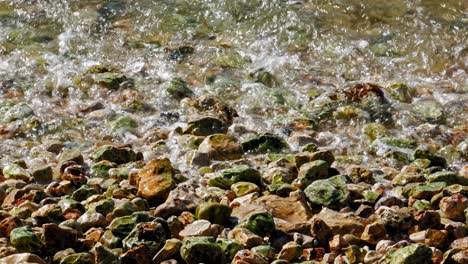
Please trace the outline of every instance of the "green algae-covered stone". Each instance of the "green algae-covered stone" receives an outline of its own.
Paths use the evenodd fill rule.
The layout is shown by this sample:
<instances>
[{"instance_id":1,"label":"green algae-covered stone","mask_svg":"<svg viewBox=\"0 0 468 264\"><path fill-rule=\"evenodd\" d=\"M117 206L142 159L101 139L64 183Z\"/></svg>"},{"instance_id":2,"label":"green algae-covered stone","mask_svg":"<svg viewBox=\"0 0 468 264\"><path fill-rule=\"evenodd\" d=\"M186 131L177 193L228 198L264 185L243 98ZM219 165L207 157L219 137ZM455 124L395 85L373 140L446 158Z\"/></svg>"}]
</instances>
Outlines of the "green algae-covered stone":
<instances>
[{"instance_id":1,"label":"green algae-covered stone","mask_svg":"<svg viewBox=\"0 0 468 264\"><path fill-rule=\"evenodd\" d=\"M122 238L117 236L113 234L111 230L106 230L102 236L101 235L100 241L104 246L112 249L113 248L118 248L122 247Z\"/></svg>"},{"instance_id":2,"label":"green algae-covered stone","mask_svg":"<svg viewBox=\"0 0 468 264\"><path fill-rule=\"evenodd\" d=\"M237 252L244 249L244 246L240 243L235 240L230 239L218 238L216 241L217 244L221 247L224 252L224 254L229 261L232 260Z\"/></svg>"},{"instance_id":3,"label":"green algae-covered stone","mask_svg":"<svg viewBox=\"0 0 468 264\"><path fill-rule=\"evenodd\" d=\"M71 198L77 201L83 201L92 196L93 195L99 194L99 191L95 188L93 188L87 185L83 185L78 189L76 190L72 193Z\"/></svg>"},{"instance_id":4,"label":"green algae-covered stone","mask_svg":"<svg viewBox=\"0 0 468 264\"><path fill-rule=\"evenodd\" d=\"M4 115L3 118L5 122L11 122L16 120L20 120L28 117L34 115L34 111L28 104L24 103L19 103L10 108Z\"/></svg>"},{"instance_id":5,"label":"green algae-covered stone","mask_svg":"<svg viewBox=\"0 0 468 264\"><path fill-rule=\"evenodd\" d=\"M198 206L196 210L195 216L199 219L204 219L210 221L210 222L215 224L224 225L228 223L230 215L231 215L232 209L227 205L219 203L214 203L208 202L210 203L203 203Z\"/></svg>"},{"instance_id":6,"label":"green algae-covered stone","mask_svg":"<svg viewBox=\"0 0 468 264\"><path fill-rule=\"evenodd\" d=\"M64 163L69 161L73 161L80 165L83 165L84 163L84 159L81 153L78 149L64 149L59 155L58 159L60 166Z\"/></svg>"},{"instance_id":7,"label":"green algae-covered stone","mask_svg":"<svg viewBox=\"0 0 468 264\"><path fill-rule=\"evenodd\" d=\"M180 78L177 77L172 79L166 90L174 99L180 100L186 97L190 97L193 95L193 91L189 89L186 81Z\"/></svg>"},{"instance_id":8,"label":"green algae-covered stone","mask_svg":"<svg viewBox=\"0 0 468 264\"><path fill-rule=\"evenodd\" d=\"M236 197L240 197L253 192L259 192L260 190L258 186L256 184L248 182L238 182L231 185L231 191L233 191L236 195Z\"/></svg>"},{"instance_id":9,"label":"green algae-covered stone","mask_svg":"<svg viewBox=\"0 0 468 264\"><path fill-rule=\"evenodd\" d=\"M291 184L282 183L276 184L270 184L268 187L269 192L273 194L275 194L282 197L288 197L290 193L297 190L297 188Z\"/></svg>"},{"instance_id":10,"label":"green algae-covered stone","mask_svg":"<svg viewBox=\"0 0 468 264\"><path fill-rule=\"evenodd\" d=\"M118 164L122 164L132 162L137 160L140 159L139 155L132 150L128 148L117 148L113 146L107 145L106 146L102 146L97 149L96 150L94 154L94 160L96 161L100 161L105 160Z\"/></svg>"},{"instance_id":11,"label":"green algae-covered stone","mask_svg":"<svg viewBox=\"0 0 468 264\"><path fill-rule=\"evenodd\" d=\"M432 250L428 247L424 245L420 244L413 244L406 247L398 249L393 252L388 254L380 263L383 264L414 264L416 263L421 264L432 264Z\"/></svg>"},{"instance_id":12,"label":"green algae-covered stone","mask_svg":"<svg viewBox=\"0 0 468 264\"><path fill-rule=\"evenodd\" d=\"M108 227L112 232L115 235L123 238L127 236L133 229L137 223L145 222L149 221L149 215L145 213L138 213L138 212L129 216L125 216L116 218L112 221Z\"/></svg>"},{"instance_id":13,"label":"green algae-covered stone","mask_svg":"<svg viewBox=\"0 0 468 264\"><path fill-rule=\"evenodd\" d=\"M226 134L228 129L227 124L222 120L218 118L212 117L200 117L200 118L192 120L188 122L188 127L184 130L184 134L190 134L198 136L208 136L214 134Z\"/></svg>"},{"instance_id":14,"label":"green algae-covered stone","mask_svg":"<svg viewBox=\"0 0 468 264\"><path fill-rule=\"evenodd\" d=\"M109 249L101 245L97 245L99 246L94 247L96 264L118 264L120 263L119 256L113 252Z\"/></svg>"},{"instance_id":15,"label":"green algae-covered stone","mask_svg":"<svg viewBox=\"0 0 468 264\"><path fill-rule=\"evenodd\" d=\"M127 115L125 115L118 118L110 124L114 132L124 132L131 131L129 132L135 131L136 128L138 128L138 121L133 118Z\"/></svg>"},{"instance_id":16,"label":"green algae-covered stone","mask_svg":"<svg viewBox=\"0 0 468 264\"><path fill-rule=\"evenodd\" d=\"M114 210L112 211L112 215L114 218L131 215L132 213L136 212L138 208L131 202L129 201L123 201L115 206Z\"/></svg>"},{"instance_id":17,"label":"green algae-covered stone","mask_svg":"<svg viewBox=\"0 0 468 264\"><path fill-rule=\"evenodd\" d=\"M387 90L392 98L392 99L405 103L410 103L411 101L411 95L410 95L408 86L405 84L399 83L395 83L386 88L388 89Z\"/></svg>"},{"instance_id":18,"label":"green algae-covered stone","mask_svg":"<svg viewBox=\"0 0 468 264\"><path fill-rule=\"evenodd\" d=\"M231 179L225 177L222 175L214 173L208 180L208 186L212 187L216 187L224 189L230 189L232 184L233 184Z\"/></svg>"},{"instance_id":19,"label":"green algae-covered stone","mask_svg":"<svg viewBox=\"0 0 468 264\"><path fill-rule=\"evenodd\" d=\"M15 247L18 251L23 252L31 252L29 253L39 252L41 248L41 242L37 235L35 234L31 228L32 227L24 226L17 228L13 229L10 233L10 239L11 245Z\"/></svg>"},{"instance_id":20,"label":"green algae-covered stone","mask_svg":"<svg viewBox=\"0 0 468 264\"><path fill-rule=\"evenodd\" d=\"M110 199L102 199L102 200L95 202L91 204L87 207L88 210L92 210L96 212L100 213L105 216L109 213L113 211L115 205L114 200Z\"/></svg>"},{"instance_id":21,"label":"green algae-covered stone","mask_svg":"<svg viewBox=\"0 0 468 264\"><path fill-rule=\"evenodd\" d=\"M447 165L447 161L442 157L432 153L429 151L425 149L421 148L417 148L414 152L413 155L414 159L427 159L431 161L430 166L435 166L446 167Z\"/></svg>"},{"instance_id":22,"label":"green algae-covered stone","mask_svg":"<svg viewBox=\"0 0 468 264\"><path fill-rule=\"evenodd\" d=\"M239 226L240 227L246 228L257 235L262 236L262 237L269 233L275 229L275 225L273 217L271 213L267 212L253 212L255 213L251 213L243 218L240 223Z\"/></svg>"},{"instance_id":23,"label":"green algae-covered stone","mask_svg":"<svg viewBox=\"0 0 468 264\"><path fill-rule=\"evenodd\" d=\"M70 255L63 258L60 262L60 264L95 264L93 255L89 254L91 253L86 253L82 252L84 253L79 253Z\"/></svg>"},{"instance_id":24,"label":"green algae-covered stone","mask_svg":"<svg viewBox=\"0 0 468 264\"><path fill-rule=\"evenodd\" d=\"M252 138L245 141L241 143L242 149L243 147L244 152L256 152L261 153L274 152L272 153L280 152L288 146L285 141L279 137L269 133L264 133Z\"/></svg>"},{"instance_id":25,"label":"green algae-covered stone","mask_svg":"<svg viewBox=\"0 0 468 264\"><path fill-rule=\"evenodd\" d=\"M312 205L319 206L323 206L328 207L334 209L338 209L345 205L349 198L349 191L346 186L347 180L345 176L339 175L328 179L313 181L304 191L306 196Z\"/></svg>"},{"instance_id":26,"label":"green algae-covered stone","mask_svg":"<svg viewBox=\"0 0 468 264\"><path fill-rule=\"evenodd\" d=\"M91 166L91 170L90 172L92 177L107 178L109 175L109 171L110 169L115 167L117 165L116 164L107 160L102 160L96 163Z\"/></svg>"},{"instance_id":27,"label":"green algae-covered stone","mask_svg":"<svg viewBox=\"0 0 468 264\"><path fill-rule=\"evenodd\" d=\"M115 72L104 72L102 73L97 73L92 76L92 78L95 84L99 85L100 87L112 90L116 90L118 89L125 84L132 85L133 81L132 79L127 78L124 74Z\"/></svg>"},{"instance_id":28,"label":"green algae-covered stone","mask_svg":"<svg viewBox=\"0 0 468 264\"><path fill-rule=\"evenodd\" d=\"M468 179L461 176L456 172L446 171L439 171L426 176L426 180L429 182L443 182L447 184L448 185L457 184L464 185L464 186L468 185Z\"/></svg>"},{"instance_id":29,"label":"green algae-covered stone","mask_svg":"<svg viewBox=\"0 0 468 264\"><path fill-rule=\"evenodd\" d=\"M413 104L413 111L421 117L428 122L435 123L440 123L444 122L446 117L445 114L443 107L438 102L430 100L423 100L417 102Z\"/></svg>"},{"instance_id":30,"label":"green algae-covered stone","mask_svg":"<svg viewBox=\"0 0 468 264\"><path fill-rule=\"evenodd\" d=\"M138 223L129 234L128 236L123 239L122 243L124 248L128 250L139 246L144 245L149 249L151 255L153 255L163 246L167 236L163 227L161 223L153 221L148 223Z\"/></svg>"},{"instance_id":31,"label":"green algae-covered stone","mask_svg":"<svg viewBox=\"0 0 468 264\"><path fill-rule=\"evenodd\" d=\"M254 183L258 185L261 185L262 181L261 176L259 171L247 165L242 165L231 168L219 171L219 174L223 175L226 179L227 178L231 179L233 183L244 181L245 182L250 182Z\"/></svg>"},{"instance_id":32,"label":"green algae-covered stone","mask_svg":"<svg viewBox=\"0 0 468 264\"><path fill-rule=\"evenodd\" d=\"M404 187L402 192L407 198L411 196L412 197L418 199L430 199L436 194L442 191L447 185L445 182L431 182L433 183L409 184L408 184Z\"/></svg>"},{"instance_id":33,"label":"green algae-covered stone","mask_svg":"<svg viewBox=\"0 0 468 264\"><path fill-rule=\"evenodd\" d=\"M8 179L22 180L26 182L28 182L32 180L32 178L28 171L17 164L12 164L5 166L3 169L3 175Z\"/></svg>"},{"instance_id":34,"label":"green algae-covered stone","mask_svg":"<svg viewBox=\"0 0 468 264\"><path fill-rule=\"evenodd\" d=\"M325 179L328 175L328 169L329 167L326 161L322 160L317 160L303 164L300 168L298 175L298 179L300 180L301 184L301 188L304 189L308 186L314 181L321 179Z\"/></svg>"},{"instance_id":35,"label":"green algae-covered stone","mask_svg":"<svg viewBox=\"0 0 468 264\"><path fill-rule=\"evenodd\" d=\"M75 209L80 211L83 212L85 211L85 207L79 202L73 199L68 197L61 199L58 203L63 213L64 212L68 210Z\"/></svg>"},{"instance_id":36,"label":"green algae-covered stone","mask_svg":"<svg viewBox=\"0 0 468 264\"><path fill-rule=\"evenodd\" d=\"M187 237L182 241L182 245L180 250L180 254L183 260L188 264L197 264L201 263L208 264L222 264L226 263L226 259L224 255L224 251L222 247L217 243L214 238L210 237L205 237Z\"/></svg>"},{"instance_id":37,"label":"green algae-covered stone","mask_svg":"<svg viewBox=\"0 0 468 264\"><path fill-rule=\"evenodd\" d=\"M253 247L251 250L255 253L261 256L266 259L274 259L275 257L275 250L272 246L268 245L258 245L260 246Z\"/></svg>"}]
</instances>

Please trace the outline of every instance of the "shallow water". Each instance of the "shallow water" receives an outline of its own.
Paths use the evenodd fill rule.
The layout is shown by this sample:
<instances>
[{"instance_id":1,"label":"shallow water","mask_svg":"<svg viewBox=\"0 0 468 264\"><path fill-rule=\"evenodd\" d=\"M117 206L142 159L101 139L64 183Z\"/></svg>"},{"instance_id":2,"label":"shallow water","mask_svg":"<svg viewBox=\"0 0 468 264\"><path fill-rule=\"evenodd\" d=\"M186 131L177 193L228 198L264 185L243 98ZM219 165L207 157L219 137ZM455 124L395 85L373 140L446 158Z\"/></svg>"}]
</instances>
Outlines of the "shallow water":
<instances>
[{"instance_id":1,"label":"shallow water","mask_svg":"<svg viewBox=\"0 0 468 264\"><path fill-rule=\"evenodd\" d=\"M453 0L440 2L435 0L415 1L389 0L382 3L378 1L294 1L280 0L264 1L194 0L162 1L146 0L82 1L64 0L0 0L0 114L5 117L0 123L0 152L2 163L40 157L46 140L55 139L64 141L67 147L90 151L95 142L106 140L133 143L138 150L146 151L155 147L142 140L157 128L173 129L189 120L190 111L168 95L165 89L172 78L180 77L187 81L195 96L206 95L217 96L235 108L240 116L234 120L234 127L241 125L255 132L270 131L287 138L293 120L310 120L313 124L305 130L317 139L320 147L331 148L343 163L366 163L376 167L387 164L398 166L398 159L379 156L379 151L372 151L363 126L368 123L384 123L389 136L412 138L418 143L436 151L451 146L456 149L468 134L468 83L467 74L468 2ZM334 96L353 84L368 82L383 86L389 115L383 116L361 109L352 109L340 119L340 113L347 110L346 105L334 101ZM104 65L118 69L135 82L133 88L113 91L94 86L80 89L75 80L92 65ZM387 87L396 83L407 84L411 98L403 102L390 97ZM421 118L415 106L426 101L436 104L443 117ZM18 118L8 118L9 108L23 102L31 108ZM116 129L115 120L127 115L138 123L130 129ZM172 160L182 168L188 169L182 157L185 150L170 146ZM459 155L448 159L454 168L460 168L467 159ZM100 101L104 108L90 113L82 109ZM265 81L260 80L261 73L268 73Z\"/></svg>"}]
</instances>

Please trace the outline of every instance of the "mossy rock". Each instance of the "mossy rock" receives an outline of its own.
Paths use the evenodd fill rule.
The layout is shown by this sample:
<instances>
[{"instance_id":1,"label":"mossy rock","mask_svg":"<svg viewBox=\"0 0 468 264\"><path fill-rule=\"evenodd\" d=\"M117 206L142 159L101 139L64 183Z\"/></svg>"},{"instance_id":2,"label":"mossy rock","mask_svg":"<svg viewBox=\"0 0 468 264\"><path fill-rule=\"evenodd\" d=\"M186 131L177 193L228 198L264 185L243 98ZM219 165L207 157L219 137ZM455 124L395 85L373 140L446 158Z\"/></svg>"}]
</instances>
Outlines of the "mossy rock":
<instances>
[{"instance_id":1,"label":"mossy rock","mask_svg":"<svg viewBox=\"0 0 468 264\"><path fill-rule=\"evenodd\" d=\"M432 264L432 250L428 247L424 245L420 244L413 244L406 247L398 249L394 251L389 253L385 258L381 260L380 264L411 264L415 263L422 264Z\"/></svg>"},{"instance_id":2,"label":"mossy rock","mask_svg":"<svg viewBox=\"0 0 468 264\"><path fill-rule=\"evenodd\" d=\"M267 212L253 212L255 213L251 213L243 218L239 224L239 227L247 228L248 229L252 232L262 237L268 234L274 230L275 230L275 225L274 221L273 216L271 213Z\"/></svg>"},{"instance_id":3,"label":"mossy rock","mask_svg":"<svg viewBox=\"0 0 468 264\"><path fill-rule=\"evenodd\" d=\"M300 168L298 175L298 180L299 180L301 184L301 188L304 189L308 186L314 181L321 179L327 178L328 176L328 172L329 166L326 161L322 160L317 160L303 164Z\"/></svg>"},{"instance_id":4,"label":"mossy rock","mask_svg":"<svg viewBox=\"0 0 468 264\"><path fill-rule=\"evenodd\" d=\"M237 252L244 249L244 246L240 243L235 240L221 238L217 238L216 243L221 247L224 252L224 254L229 262L230 261L234 258L234 257Z\"/></svg>"},{"instance_id":5,"label":"mossy rock","mask_svg":"<svg viewBox=\"0 0 468 264\"><path fill-rule=\"evenodd\" d=\"M115 236L122 238L126 237L133 229L137 223L146 222L150 221L149 220L149 215L144 213L135 213L129 216L125 216L116 218L110 223L108 227L112 232Z\"/></svg>"},{"instance_id":6,"label":"mossy rock","mask_svg":"<svg viewBox=\"0 0 468 264\"><path fill-rule=\"evenodd\" d=\"M193 90L189 89L186 81L180 78L176 77L171 80L166 90L174 99L180 100L186 97L191 97L193 94Z\"/></svg>"},{"instance_id":7,"label":"mossy rock","mask_svg":"<svg viewBox=\"0 0 468 264\"><path fill-rule=\"evenodd\" d=\"M332 209L338 209L346 205L349 199L350 193L346 185L347 181L346 176L339 175L327 179L321 180L317 180L311 183L304 191L306 196L312 205L317 206L321 206L328 207Z\"/></svg>"},{"instance_id":8,"label":"mossy rock","mask_svg":"<svg viewBox=\"0 0 468 264\"><path fill-rule=\"evenodd\" d=\"M184 134L190 134L198 136L208 136L214 134L226 134L228 129L227 124L222 120L218 118L212 117L201 117L196 119L188 121L188 127L184 130Z\"/></svg>"},{"instance_id":9,"label":"mossy rock","mask_svg":"<svg viewBox=\"0 0 468 264\"><path fill-rule=\"evenodd\" d=\"M82 252L84 253L79 253L70 255L63 258L60 262L60 264L95 264L94 257L94 256L89 253Z\"/></svg>"},{"instance_id":10,"label":"mossy rock","mask_svg":"<svg viewBox=\"0 0 468 264\"><path fill-rule=\"evenodd\" d=\"M118 148L113 146L107 145L99 147L94 153L94 155L93 159L98 162L104 160L106 160L112 162L116 164L123 164L131 162L138 160L142 158L141 155L140 155L136 153L132 150L128 148Z\"/></svg>"},{"instance_id":11,"label":"mossy rock","mask_svg":"<svg viewBox=\"0 0 468 264\"><path fill-rule=\"evenodd\" d=\"M116 164L110 161L106 160L102 160L96 163L91 166L91 170L90 172L92 177L107 178L108 178L109 174L109 170L112 168L115 168Z\"/></svg>"},{"instance_id":12,"label":"mossy rock","mask_svg":"<svg viewBox=\"0 0 468 264\"><path fill-rule=\"evenodd\" d=\"M35 234L31 228L32 227L24 226L13 229L10 233L10 239L11 245L15 247L18 251L31 253L40 252L42 245L39 237Z\"/></svg>"},{"instance_id":13,"label":"mossy rock","mask_svg":"<svg viewBox=\"0 0 468 264\"><path fill-rule=\"evenodd\" d=\"M266 153L270 152L275 153L280 152L287 147L287 143L279 137L269 133L265 133L249 139L241 143L242 149L243 147L244 152L249 152Z\"/></svg>"},{"instance_id":14,"label":"mossy rock","mask_svg":"<svg viewBox=\"0 0 468 264\"><path fill-rule=\"evenodd\" d=\"M223 248L216 242L214 238L210 237L205 237L187 237L182 241L182 245L180 249L180 254L183 260L188 264L197 264L201 263L210 264L223 264L227 262L224 252Z\"/></svg>"},{"instance_id":15,"label":"mossy rock","mask_svg":"<svg viewBox=\"0 0 468 264\"><path fill-rule=\"evenodd\" d=\"M209 221L212 223L221 225L225 225L229 223L229 220L232 210L228 205L217 203L202 203L197 207L195 215L198 219L204 219Z\"/></svg>"},{"instance_id":16,"label":"mossy rock","mask_svg":"<svg viewBox=\"0 0 468 264\"><path fill-rule=\"evenodd\" d=\"M167 237L166 233L162 224L154 221L147 223L138 223L129 234L122 242L124 249L128 250L139 246L144 245L148 248L151 255L153 255L157 253L159 249L163 246L165 241Z\"/></svg>"}]
</instances>

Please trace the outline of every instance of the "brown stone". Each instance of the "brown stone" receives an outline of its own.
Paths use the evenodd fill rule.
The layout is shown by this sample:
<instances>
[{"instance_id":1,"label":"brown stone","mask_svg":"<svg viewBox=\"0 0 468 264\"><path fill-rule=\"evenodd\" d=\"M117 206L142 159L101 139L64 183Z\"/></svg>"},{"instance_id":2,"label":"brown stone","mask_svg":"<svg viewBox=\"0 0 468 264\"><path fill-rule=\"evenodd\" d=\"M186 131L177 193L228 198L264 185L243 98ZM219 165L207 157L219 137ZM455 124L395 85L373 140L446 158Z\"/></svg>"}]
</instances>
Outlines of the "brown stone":
<instances>
[{"instance_id":1,"label":"brown stone","mask_svg":"<svg viewBox=\"0 0 468 264\"><path fill-rule=\"evenodd\" d=\"M148 200L149 203L158 204L164 202L168 196L170 191L176 186L176 184L173 178L174 172L171 164L168 159L157 159L149 162L145 167L140 170L139 174L138 190L137 195L143 198Z\"/></svg>"},{"instance_id":2,"label":"brown stone","mask_svg":"<svg viewBox=\"0 0 468 264\"><path fill-rule=\"evenodd\" d=\"M232 264L267 264L270 262L269 261L258 254L250 250L246 249L237 252L233 259Z\"/></svg>"},{"instance_id":3,"label":"brown stone","mask_svg":"<svg viewBox=\"0 0 468 264\"><path fill-rule=\"evenodd\" d=\"M361 239L372 245L376 245L378 241L379 241L386 238L386 234L385 225L379 222L375 222L366 226L361 236Z\"/></svg>"},{"instance_id":4,"label":"brown stone","mask_svg":"<svg viewBox=\"0 0 468 264\"><path fill-rule=\"evenodd\" d=\"M172 215L178 215L184 211L194 211L201 200L199 196L195 193L195 189L192 185L186 184L180 184L173 190L169 194L165 202L157 207L154 212L154 216L166 218L170 217Z\"/></svg>"},{"instance_id":5,"label":"brown stone","mask_svg":"<svg viewBox=\"0 0 468 264\"><path fill-rule=\"evenodd\" d=\"M77 241L80 236L79 232L71 228L65 227L60 227L56 224L43 224L43 235L46 248L48 252L53 253L68 248L77 248Z\"/></svg>"},{"instance_id":6,"label":"brown stone","mask_svg":"<svg viewBox=\"0 0 468 264\"><path fill-rule=\"evenodd\" d=\"M13 216L6 218L0 222L0 237L5 237L9 238L10 234L10 232L14 229L18 227L24 226L23 221L20 219L14 216Z\"/></svg>"},{"instance_id":7,"label":"brown stone","mask_svg":"<svg viewBox=\"0 0 468 264\"><path fill-rule=\"evenodd\" d=\"M133 248L124 253L121 257L121 264L148 264L152 263L150 253L147 247L143 245L140 246L135 248Z\"/></svg>"},{"instance_id":8,"label":"brown stone","mask_svg":"<svg viewBox=\"0 0 468 264\"><path fill-rule=\"evenodd\" d=\"M441 200L439 205L442 216L455 221L465 221L464 209L468 207L468 198L459 193L456 193L449 197L445 197Z\"/></svg>"},{"instance_id":9,"label":"brown stone","mask_svg":"<svg viewBox=\"0 0 468 264\"><path fill-rule=\"evenodd\" d=\"M282 219L292 223L301 223L306 222L311 218L312 214L310 209L305 202L297 197L287 197L285 198L274 195L266 195L255 200L254 203L256 204L260 204L270 212L271 212L274 217Z\"/></svg>"},{"instance_id":10,"label":"brown stone","mask_svg":"<svg viewBox=\"0 0 468 264\"><path fill-rule=\"evenodd\" d=\"M229 239L233 239L237 241L243 245L247 248L251 248L255 246L263 244L263 238L255 234L249 230L245 228L234 228L228 233L228 237Z\"/></svg>"},{"instance_id":11,"label":"brown stone","mask_svg":"<svg viewBox=\"0 0 468 264\"><path fill-rule=\"evenodd\" d=\"M352 234L357 236L361 236L364 230L364 226L366 222L365 219L356 216L352 213L340 213L327 208L323 208L319 213L312 218L312 222L315 219L319 219L325 222L330 228L334 234L342 234L340 235L348 234Z\"/></svg>"}]
</instances>

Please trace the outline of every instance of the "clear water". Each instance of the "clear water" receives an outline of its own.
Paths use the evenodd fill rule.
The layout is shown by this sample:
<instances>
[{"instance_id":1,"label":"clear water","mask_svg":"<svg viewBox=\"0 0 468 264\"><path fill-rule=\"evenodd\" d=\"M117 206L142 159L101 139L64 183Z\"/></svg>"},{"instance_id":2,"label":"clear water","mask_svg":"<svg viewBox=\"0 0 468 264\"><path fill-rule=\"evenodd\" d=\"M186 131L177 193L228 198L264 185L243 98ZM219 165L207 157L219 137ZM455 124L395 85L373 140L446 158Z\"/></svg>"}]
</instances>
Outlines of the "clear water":
<instances>
[{"instance_id":1,"label":"clear water","mask_svg":"<svg viewBox=\"0 0 468 264\"><path fill-rule=\"evenodd\" d=\"M0 102L2 106L24 102L32 108L37 124L21 133L16 130L31 118L0 122L0 156L3 163L11 160L43 157L43 143L51 139L65 141L68 146L90 151L95 142L106 140L132 143L140 150L149 150L143 139L152 131L161 128L170 130L188 121L190 112L164 91L172 77L180 77L186 80L197 95L213 95L232 105L240 114L234 123L257 132L271 131L286 137L282 132L292 119L318 119L319 125L310 130L321 145L348 159L377 166L383 162L370 153L368 140L363 137L362 126L371 121L361 118L320 120L315 109L332 95L355 83L371 82L386 87L395 83L404 83L409 87L412 98L407 104L391 100L393 123L387 126L389 135L411 137L420 143L439 150L452 143L455 148L468 134L468 83L467 74L468 2L460 0L438 1L434 0L406 1L401 0L371 1L273 0L269 1L249 0L115 0L111 1L75 0L0 0ZM73 80L92 65L108 65L116 68L136 82L134 88L111 91L96 87L85 90L77 88ZM419 136L415 131L423 128L427 120L414 118L411 109L423 100L437 101L443 108L445 121L427 125L438 127L442 137ZM125 114L138 121L138 127L130 131L113 132L112 121ZM256 81L254 75L261 69L275 76L276 82L270 87ZM183 150L171 146L173 161L184 167ZM95 102L101 102L105 109L85 114L82 109ZM175 51L184 46L193 47L193 53L184 55ZM457 168L467 162L465 158L455 158L451 164ZM134 101L145 103L144 109L131 108ZM178 113L180 118L164 118L165 113ZM456 134L459 138L453 142L446 138Z\"/></svg>"}]
</instances>

